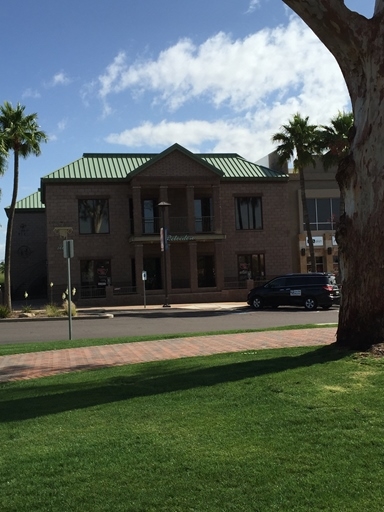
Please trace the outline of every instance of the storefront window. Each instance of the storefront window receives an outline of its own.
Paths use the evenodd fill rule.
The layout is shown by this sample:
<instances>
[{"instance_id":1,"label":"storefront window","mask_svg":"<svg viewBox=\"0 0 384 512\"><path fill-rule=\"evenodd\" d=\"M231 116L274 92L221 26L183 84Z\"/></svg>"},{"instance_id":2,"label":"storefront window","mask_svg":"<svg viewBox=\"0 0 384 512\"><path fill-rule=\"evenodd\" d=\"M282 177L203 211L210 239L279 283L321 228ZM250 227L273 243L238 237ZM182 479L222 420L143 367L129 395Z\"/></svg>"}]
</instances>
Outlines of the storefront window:
<instances>
[{"instance_id":1,"label":"storefront window","mask_svg":"<svg viewBox=\"0 0 384 512\"><path fill-rule=\"evenodd\" d=\"M324 272L324 268L323 257L321 256L316 256L315 259L315 263L316 267L315 271L318 272ZM307 272L311 272L311 258L309 257L307 257Z\"/></svg>"},{"instance_id":2,"label":"storefront window","mask_svg":"<svg viewBox=\"0 0 384 512\"><path fill-rule=\"evenodd\" d=\"M238 255L238 275L239 281L243 281L249 279L259 279L265 277L265 258L264 254L249 254L245 255Z\"/></svg>"},{"instance_id":3,"label":"storefront window","mask_svg":"<svg viewBox=\"0 0 384 512\"><path fill-rule=\"evenodd\" d=\"M340 283L339 264L339 259L338 255L334 255L333 258L333 273L335 274L337 283Z\"/></svg>"},{"instance_id":4,"label":"storefront window","mask_svg":"<svg viewBox=\"0 0 384 512\"><path fill-rule=\"evenodd\" d=\"M158 257L147 257L143 259L143 268L147 273L146 288L150 290L161 289L162 287L161 259Z\"/></svg>"},{"instance_id":5,"label":"storefront window","mask_svg":"<svg viewBox=\"0 0 384 512\"><path fill-rule=\"evenodd\" d=\"M93 286L104 287L111 284L111 271L110 260L83 260L80 262L81 268L81 286Z\"/></svg>"},{"instance_id":6,"label":"storefront window","mask_svg":"<svg viewBox=\"0 0 384 512\"><path fill-rule=\"evenodd\" d=\"M212 287L216 286L215 270L214 263L214 255L199 255L197 263L198 263L198 287Z\"/></svg>"}]
</instances>

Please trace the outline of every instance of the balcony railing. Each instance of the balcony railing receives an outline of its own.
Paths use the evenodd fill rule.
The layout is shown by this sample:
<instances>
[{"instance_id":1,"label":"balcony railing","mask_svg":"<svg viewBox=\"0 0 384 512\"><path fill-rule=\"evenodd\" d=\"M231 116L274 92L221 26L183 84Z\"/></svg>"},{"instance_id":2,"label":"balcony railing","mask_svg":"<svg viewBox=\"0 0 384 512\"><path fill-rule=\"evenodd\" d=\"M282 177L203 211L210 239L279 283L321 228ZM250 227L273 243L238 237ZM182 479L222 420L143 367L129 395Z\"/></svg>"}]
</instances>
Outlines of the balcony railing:
<instances>
[{"instance_id":1,"label":"balcony railing","mask_svg":"<svg viewBox=\"0 0 384 512\"><path fill-rule=\"evenodd\" d=\"M188 217L169 217L169 234L189 234ZM142 226L143 234L147 234L147 235L160 233L161 223L162 222L160 217L155 217L151 218L142 218ZM209 233L213 231L213 222L214 218L210 216L206 216L202 217L195 217L194 219L195 233Z\"/></svg>"},{"instance_id":2,"label":"balcony railing","mask_svg":"<svg viewBox=\"0 0 384 512\"><path fill-rule=\"evenodd\" d=\"M160 233L161 222L161 218L159 217L154 217L150 218L143 218L142 221L142 228L143 234L156 234Z\"/></svg>"},{"instance_id":3,"label":"balcony railing","mask_svg":"<svg viewBox=\"0 0 384 512\"><path fill-rule=\"evenodd\" d=\"M195 229L196 233L208 233L213 231L213 217L209 216L206 216L202 217L195 217Z\"/></svg>"}]
</instances>

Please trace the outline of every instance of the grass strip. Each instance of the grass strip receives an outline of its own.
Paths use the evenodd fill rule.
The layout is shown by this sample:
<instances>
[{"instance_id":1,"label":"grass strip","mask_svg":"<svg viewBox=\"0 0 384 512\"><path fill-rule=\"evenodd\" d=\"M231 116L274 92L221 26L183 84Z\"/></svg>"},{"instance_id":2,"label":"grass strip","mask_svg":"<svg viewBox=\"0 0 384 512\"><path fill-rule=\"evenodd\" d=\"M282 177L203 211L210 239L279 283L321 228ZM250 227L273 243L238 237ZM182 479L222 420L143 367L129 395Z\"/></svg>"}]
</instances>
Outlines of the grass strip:
<instances>
[{"instance_id":1,"label":"grass strip","mask_svg":"<svg viewBox=\"0 0 384 512\"><path fill-rule=\"evenodd\" d=\"M71 510L86 512L216 512L273 511L318 512L322 511L381 512L384 508L382 485L384 477L384 393L384 360L343 351L333 345L321 347L263 350L133 365L4 384L0 386L0 509L5 512L59 512Z\"/></svg>"},{"instance_id":2,"label":"grass strip","mask_svg":"<svg viewBox=\"0 0 384 512\"><path fill-rule=\"evenodd\" d=\"M69 340L46 342L38 342L0 345L0 356L54 350L92 346L108 345L112 344L148 341L155 341L165 339L170 339L190 337L195 337L211 335L230 334L234 334L252 332L257 332L278 331L303 329L322 328L336 326L337 324L306 324L300 325L283 326L259 329L233 330L220 331L170 334L157 335L137 336L110 338L91 339Z\"/></svg>"}]
</instances>

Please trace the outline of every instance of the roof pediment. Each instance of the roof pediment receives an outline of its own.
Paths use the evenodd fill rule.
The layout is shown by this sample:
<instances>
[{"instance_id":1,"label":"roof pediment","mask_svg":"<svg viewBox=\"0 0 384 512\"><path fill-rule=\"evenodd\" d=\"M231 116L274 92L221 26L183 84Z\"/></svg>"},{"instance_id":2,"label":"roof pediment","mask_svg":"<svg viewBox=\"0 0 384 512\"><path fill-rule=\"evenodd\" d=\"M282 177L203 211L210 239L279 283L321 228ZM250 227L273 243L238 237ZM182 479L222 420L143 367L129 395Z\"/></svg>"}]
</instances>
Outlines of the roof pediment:
<instances>
[{"instance_id":1,"label":"roof pediment","mask_svg":"<svg viewBox=\"0 0 384 512\"><path fill-rule=\"evenodd\" d=\"M156 172L156 177L175 175L181 177L206 176L207 172L211 175L213 174L220 178L224 176L224 172L207 161L197 154L193 153L176 143L143 164L130 174L129 179L138 175L145 176Z\"/></svg>"}]
</instances>

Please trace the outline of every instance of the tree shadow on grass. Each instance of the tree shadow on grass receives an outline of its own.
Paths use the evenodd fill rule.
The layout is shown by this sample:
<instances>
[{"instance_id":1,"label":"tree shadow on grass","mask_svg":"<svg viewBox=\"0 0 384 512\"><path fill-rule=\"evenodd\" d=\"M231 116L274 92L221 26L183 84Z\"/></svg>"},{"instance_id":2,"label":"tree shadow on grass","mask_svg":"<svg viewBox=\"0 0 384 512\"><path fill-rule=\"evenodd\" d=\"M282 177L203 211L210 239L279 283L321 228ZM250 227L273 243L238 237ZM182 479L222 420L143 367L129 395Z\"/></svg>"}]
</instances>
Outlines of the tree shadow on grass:
<instances>
[{"instance_id":1,"label":"tree shadow on grass","mask_svg":"<svg viewBox=\"0 0 384 512\"><path fill-rule=\"evenodd\" d=\"M210 364L211 356L200 358L198 367L190 358L187 365L184 359L129 365L130 371L119 376L108 376L105 372L101 375L97 372L87 372L88 379L83 382L62 382L51 385L43 379L32 381L30 386L24 385L16 390L3 388L3 391L15 397L0 401L0 423L4 423L35 418L43 416L136 398L218 385L223 383L238 382L242 380L275 373L337 361L351 354L351 352L340 348L333 344L313 349L297 349L306 351L298 355L271 357L271 351L266 351L266 357L260 357L260 351L247 351L231 354L232 359L236 356L237 362L227 363L228 354L215 356L215 366ZM245 361L238 361L239 357L251 357L253 352L257 352L259 358ZM68 375L75 376L80 374L73 373L59 376L61 381L65 380ZM223 357L223 364L217 363L217 357Z\"/></svg>"}]
</instances>

